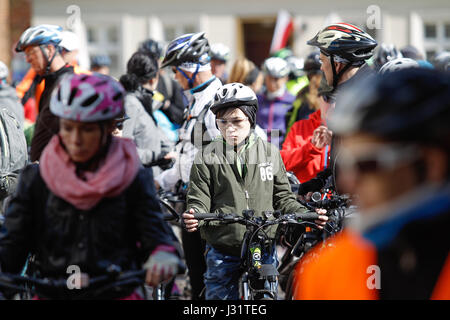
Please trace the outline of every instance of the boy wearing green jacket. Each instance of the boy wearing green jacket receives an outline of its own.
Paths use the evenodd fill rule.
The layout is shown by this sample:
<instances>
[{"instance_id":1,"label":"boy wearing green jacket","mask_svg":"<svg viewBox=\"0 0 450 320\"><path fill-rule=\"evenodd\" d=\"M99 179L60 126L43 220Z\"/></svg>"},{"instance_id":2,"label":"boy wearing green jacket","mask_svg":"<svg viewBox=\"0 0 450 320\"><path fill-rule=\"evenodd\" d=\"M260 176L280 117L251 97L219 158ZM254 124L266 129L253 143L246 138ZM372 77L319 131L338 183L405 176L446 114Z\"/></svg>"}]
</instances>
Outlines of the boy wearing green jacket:
<instances>
[{"instance_id":1,"label":"boy wearing green jacket","mask_svg":"<svg viewBox=\"0 0 450 320\"><path fill-rule=\"evenodd\" d=\"M255 216L262 216L263 211L280 210L283 214L306 211L291 191L285 168L278 149L273 145L257 137L253 132L258 104L257 96L250 88L239 83L232 83L223 86L217 91L211 110L216 116L216 123L222 137L213 141L197 153L190 174L190 183L187 196L187 211L182 215L187 231L193 232L199 229L202 237L207 241L206 254L207 270L205 274L206 300L219 299L239 300L239 292L238 288L241 244L246 227L239 224L222 224L195 220L193 213L217 212L242 214L242 210L251 209L255 211ZM271 256L263 257L263 263L277 264L276 249ZM320 215L316 223L324 225L328 218L324 215ZM268 230L268 235L273 238L276 231L276 226ZM326 210L319 210L318 214L324 214Z\"/></svg>"}]
</instances>

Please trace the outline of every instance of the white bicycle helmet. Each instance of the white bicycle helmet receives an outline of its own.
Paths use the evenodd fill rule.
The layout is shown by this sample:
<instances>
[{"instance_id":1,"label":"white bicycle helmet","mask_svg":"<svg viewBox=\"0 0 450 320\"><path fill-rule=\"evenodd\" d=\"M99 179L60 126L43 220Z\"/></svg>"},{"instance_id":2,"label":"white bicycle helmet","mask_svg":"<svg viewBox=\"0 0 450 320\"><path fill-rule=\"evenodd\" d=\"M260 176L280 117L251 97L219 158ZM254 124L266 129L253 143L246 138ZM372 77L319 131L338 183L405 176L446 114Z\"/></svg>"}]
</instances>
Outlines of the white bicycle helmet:
<instances>
[{"instance_id":1,"label":"white bicycle helmet","mask_svg":"<svg viewBox=\"0 0 450 320\"><path fill-rule=\"evenodd\" d=\"M214 97L214 101L211 110L213 113L217 113L218 110L230 107L235 107L243 105L258 106L258 101L255 93L251 88L240 83L229 83L219 88Z\"/></svg>"},{"instance_id":2,"label":"white bicycle helmet","mask_svg":"<svg viewBox=\"0 0 450 320\"><path fill-rule=\"evenodd\" d=\"M214 97L213 103L210 109L216 115L218 111L232 107L236 107L240 109L248 116L253 128L255 126L256 118L256 112L258 108L258 100L256 95L251 88L240 83L230 83L225 85L224 85L218 89Z\"/></svg>"},{"instance_id":3,"label":"white bicycle helmet","mask_svg":"<svg viewBox=\"0 0 450 320\"><path fill-rule=\"evenodd\" d=\"M50 44L58 46L62 39L62 27L55 25L44 24L29 28L21 35L20 39L15 48L16 52L22 52L26 47L34 45L35 46L46 45Z\"/></svg>"},{"instance_id":4,"label":"white bicycle helmet","mask_svg":"<svg viewBox=\"0 0 450 320\"><path fill-rule=\"evenodd\" d=\"M68 51L78 50L80 46L78 37L74 32L70 31L63 31L62 34L62 39L59 45L61 47Z\"/></svg>"},{"instance_id":5,"label":"white bicycle helmet","mask_svg":"<svg viewBox=\"0 0 450 320\"><path fill-rule=\"evenodd\" d=\"M5 79L7 78L9 74L9 70L7 66L1 61L0 62L0 80Z\"/></svg>"},{"instance_id":6,"label":"white bicycle helmet","mask_svg":"<svg viewBox=\"0 0 450 320\"><path fill-rule=\"evenodd\" d=\"M266 59L263 65L263 72L275 78L280 78L284 77L288 75L290 71L289 65L288 64L284 59L276 57L272 57L267 59Z\"/></svg>"},{"instance_id":7,"label":"white bicycle helmet","mask_svg":"<svg viewBox=\"0 0 450 320\"><path fill-rule=\"evenodd\" d=\"M230 50L228 47L221 43L216 43L211 45L210 54L210 58L212 59L219 60L225 62L227 62L229 60Z\"/></svg>"},{"instance_id":8,"label":"white bicycle helmet","mask_svg":"<svg viewBox=\"0 0 450 320\"><path fill-rule=\"evenodd\" d=\"M378 73L383 74L398 71L403 69L412 68L419 68L420 66L418 62L412 59L408 58L399 58L390 61L384 64L380 69Z\"/></svg>"}]
</instances>

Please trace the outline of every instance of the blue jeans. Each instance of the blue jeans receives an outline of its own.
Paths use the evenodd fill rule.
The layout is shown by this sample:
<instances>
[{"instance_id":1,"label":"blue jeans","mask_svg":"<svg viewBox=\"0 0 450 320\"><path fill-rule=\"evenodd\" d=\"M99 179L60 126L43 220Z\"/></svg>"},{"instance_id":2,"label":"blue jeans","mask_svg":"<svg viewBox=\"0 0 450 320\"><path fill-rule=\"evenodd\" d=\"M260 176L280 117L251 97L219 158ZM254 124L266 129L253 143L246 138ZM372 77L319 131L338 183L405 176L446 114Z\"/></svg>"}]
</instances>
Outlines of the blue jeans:
<instances>
[{"instance_id":1,"label":"blue jeans","mask_svg":"<svg viewBox=\"0 0 450 320\"><path fill-rule=\"evenodd\" d=\"M207 269L204 275L205 290L205 296L206 300L239 300L239 278L241 277L240 262L241 264L240 257L223 254L207 244L206 249L207 253L206 258ZM268 253L263 253L261 260L263 264L273 264L276 268L278 264L276 249L274 245L272 256Z\"/></svg>"}]
</instances>

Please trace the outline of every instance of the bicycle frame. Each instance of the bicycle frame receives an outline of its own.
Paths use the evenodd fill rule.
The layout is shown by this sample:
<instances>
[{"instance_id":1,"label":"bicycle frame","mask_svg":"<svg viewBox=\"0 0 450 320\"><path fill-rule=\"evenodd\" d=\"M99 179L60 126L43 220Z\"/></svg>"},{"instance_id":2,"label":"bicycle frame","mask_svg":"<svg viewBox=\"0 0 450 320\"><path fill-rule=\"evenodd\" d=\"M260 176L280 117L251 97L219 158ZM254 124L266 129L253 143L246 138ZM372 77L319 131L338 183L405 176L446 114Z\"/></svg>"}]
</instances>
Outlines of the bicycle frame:
<instances>
[{"instance_id":1,"label":"bicycle frame","mask_svg":"<svg viewBox=\"0 0 450 320\"><path fill-rule=\"evenodd\" d=\"M254 213L252 210L244 210L243 216L232 214L203 214L193 214L198 219L213 220L220 221L224 223L239 223L246 226L246 231L242 240L241 253L241 267L242 273L240 280L239 287L241 291L241 298L244 300L249 300L257 298L266 299L277 299L278 295L277 290L279 273L273 264L261 264L261 257L264 255L267 241L269 241L271 248L274 244L268 237L264 236L264 229L270 226L286 223L304 224L309 222L299 222L294 219L301 219L294 214L282 215L279 213L265 212L263 217L253 217ZM264 289L257 289L252 287L252 280L261 281L264 285ZM313 218L308 217L313 220L317 219L317 214L313 213ZM276 220L269 219L272 214L275 216Z\"/></svg>"}]
</instances>

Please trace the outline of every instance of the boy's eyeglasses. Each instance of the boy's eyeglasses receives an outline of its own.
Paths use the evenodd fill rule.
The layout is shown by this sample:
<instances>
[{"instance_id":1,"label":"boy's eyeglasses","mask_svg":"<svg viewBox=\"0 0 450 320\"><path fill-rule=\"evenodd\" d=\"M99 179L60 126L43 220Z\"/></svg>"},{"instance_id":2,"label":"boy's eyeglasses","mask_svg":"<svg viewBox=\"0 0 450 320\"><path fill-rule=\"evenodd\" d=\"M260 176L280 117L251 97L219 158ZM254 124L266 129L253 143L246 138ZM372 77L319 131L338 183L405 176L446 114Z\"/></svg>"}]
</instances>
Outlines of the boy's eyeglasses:
<instances>
[{"instance_id":1,"label":"boy's eyeglasses","mask_svg":"<svg viewBox=\"0 0 450 320\"><path fill-rule=\"evenodd\" d=\"M217 125L222 128L226 127L229 124L236 128L242 128L247 120L249 119L247 118L236 118L228 120L229 119L221 119L217 118L216 121Z\"/></svg>"}]
</instances>

